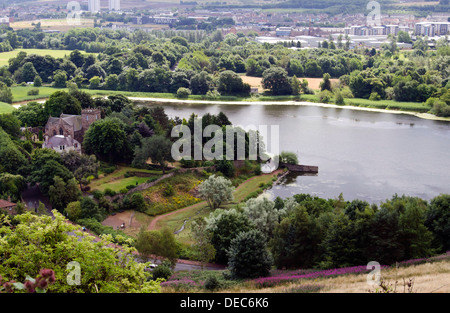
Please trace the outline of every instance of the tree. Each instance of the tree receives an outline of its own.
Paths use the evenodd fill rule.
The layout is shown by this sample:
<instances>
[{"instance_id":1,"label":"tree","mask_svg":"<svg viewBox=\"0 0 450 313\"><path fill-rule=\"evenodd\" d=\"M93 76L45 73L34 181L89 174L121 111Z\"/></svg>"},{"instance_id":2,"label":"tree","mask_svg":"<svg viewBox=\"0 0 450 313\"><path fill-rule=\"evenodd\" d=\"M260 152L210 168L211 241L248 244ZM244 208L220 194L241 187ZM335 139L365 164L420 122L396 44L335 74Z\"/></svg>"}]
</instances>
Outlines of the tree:
<instances>
[{"instance_id":1,"label":"tree","mask_svg":"<svg viewBox=\"0 0 450 313\"><path fill-rule=\"evenodd\" d=\"M21 81L24 82L29 82L34 81L35 77L39 75L31 62L27 62L22 66L22 70Z\"/></svg>"},{"instance_id":2,"label":"tree","mask_svg":"<svg viewBox=\"0 0 450 313\"><path fill-rule=\"evenodd\" d=\"M227 252L229 249L231 242L240 232L244 232L253 229L247 216L235 209L223 210L225 209L217 209L206 218L206 225L205 230L210 233L211 239L211 243L214 247L216 252L215 261L222 264L226 264L228 261L228 257Z\"/></svg>"},{"instance_id":3,"label":"tree","mask_svg":"<svg viewBox=\"0 0 450 313\"><path fill-rule=\"evenodd\" d=\"M296 154L292 152L284 151L283 150L280 154L279 159L280 162L290 164L298 164L298 158Z\"/></svg>"},{"instance_id":4,"label":"tree","mask_svg":"<svg viewBox=\"0 0 450 313\"><path fill-rule=\"evenodd\" d=\"M270 238L276 225L277 225L281 217L285 210L279 210L275 208L275 203L267 198L252 198L247 201L243 209L244 214L247 216L256 229L260 230L262 234L266 234Z\"/></svg>"},{"instance_id":5,"label":"tree","mask_svg":"<svg viewBox=\"0 0 450 313\"><path fill-rule=\"evenodd\" d=\"M242 79L239 75L232 71L227 70L220 73L219 76L218 87L218 91L222 94L248 94L250 90L249 85L243 83Z\"/></svg>"},{"instance_id":6,"label":"tree","mask_svg":"<svg viewBox=\"0 0 450 313\"><path fill-rule=\"evenodd\" d=\"M63 163L74 175L80 185L80 189L82 188L82 184L87 184L87 177L97 175L97 172L100 165L95 156L96 155L91 155L81 154L77 152L72 150L72 151L62 153L61 155Z\"/></svg>"},{"instance_id":7,"label":"tree","mask_svg":"<svg viewBox=\"0 0 450 313\"><path fill-rule=\"evenodd\" d=\"M7 172L13 174L20 174L23 170L29 163L28 160L18 147L13 141L7 133L0 127L0 161L1 159L0 168L2 171Z\"/></svg>"},{"instance_id":8,"label":"tree","mask_svg":"<svg viewBox=\"0 0 450 313\"><path fill-rule=\"evenodd\" d=\"M139 233L136 242L135 246L138 251L143 258L148 260L153 257L155 261L158 259L164 260L165 259L169 261L173 266L176 262L177 254L177 245L175 237L172 231L167 228L162 228L164 229L153 231L145 231L143 228Z\"/></svg>"},{"instance_id":9,"label":"tree","mask_svg":"<svg viewBox=\"0 0 450 313\"><path fill-rule=\"evenodd\" d=\"M131 156L131 151L125 129L126 125L122 121L117 118L113 118L107 117L107 118L95 121L88 129L85 134L83 144L86 153L91 154L95 154L99 159L111 161L129 160Z\"/></svg>"},{"instance_id":10,"label":"tree","mask_svg":"<svg viewBox=\"0 0 450 313\"><path fill-rule=\"evenodd\" d=\"M304 70L303 65L302 65L300 60L298 59L291 59L289 62L288 73L290 76L294 76L300 77L304 75Z\"/></svg>"},{"instance_id":11,"label":"tree","mask_svg":"<svg viewBox=\"0 0 450 313\"><path fill-rule=\"evenodd\" d=\"M269 275L272 263L272 258L266 246L266 238L260 230L251 230L249 231L239 233L231 242L228 252L228 269L230 270L232 277L239 278L254 278L267 276Z\"/></svg>"},{"instance_id":12,"label":"tree","mask_svg":"<svg viewBox=\"0 0 450 313\"><path fill-rule=\"evenodd\" d=\"M263 75L262 84L265 89L269 89L273 95L287 95L292 93L292 88L286 72L285 70L279 67L272 67L264 71Z\"/></svg>"},{"instance_id":13,"label":"tree","mask_svg":"<svg viewBox=\"0 0 450 313\"><path fill-rule=\"evenodd\" d=\"M65 114L80 115L81 113L81 105L79 101L68 93L64 91L57 91L50 95L49 99L45 102L44 107L45 112L47 116L58 117L63 113Z\"/></svg>"},{"instance_id":14,"label":"tree","mask_svg":"<svg viewBox=\"0 0 450 313\"><path fill-rule=\"evenodd\" d=\"M320 244L322 241L322 234L318 231L318 227L314 217L307 212L304 206L294 206L291 212L276 225L273 235L269 242L269 246L274 259L274 263L277 268L299 268L297 267L307 268L311 267L318 261L318 257L321 253Z\"/></svg>"},{"instance_id":15,"label":"tree","mask_svg":"<svg viewBox=\"0 0 450 313\"><path fill-rule=\"evenodd\" d=\"M209 74L205 71L203 71L197 74L196 74L191 78L190 83L190 88L193 94L201 94L205 95L211 88L212 83L212 79Z\"/></svg>"},{"instance_id":16,"label":"tree","mask_svg":"<svg viewBox=\"0 0 450 313\"><path fill-rule=\"evenodd\" d=\"M427 211L425 224L428 229L432 231L434 239L433 240L433 246L440 252L444 252L450 250L450 195L446 194L441 195L437 196L431 200L428 211Z\"/></svg>"},{"instance_id":17,"label":"tree","mask_svg":"<svg viewBox=\"0 0 450 313\"><path fill-rule=\"evenodd\" d=\"M33 102L28 103L27 105L21 105L18 109L14 110L12 114L17 117L20 121L22 125L26 125L29 127L35 127L44 126L48 119L48 116L45 111L43 103Z\"/></svg>"},{"instance_id":18,"label":"tree","mask_svg":"<svg viewBox=\"0 0 450 313\"><path fill-rule=\"evenodd\" d=\"M54 74L53 78L54 82L54 87L59 88L66 88L67 76L66 72L59 70Z\"/></svg>"},{"instance_id":19,"label":"tree","mask_svg":"<svg viewBox=\"0 0 450 313\"><path fill-rule=\"evenodd\" d=\"M231 181L221 176L211 175L204 181L198 186L198 190L201 197L207 201L209 207L214 210L224 203L233 200L233 189Z\"/></svg>"},{"instance_id":20,"label":"tree","mask_svg":"<svg viewBox=\"0 0 450 313\"><path fill-rule=\"evenodd\" d=\"M75 201L69 203L64 210L64 212L71 221L77 221L81 215L81 205L80 201Z\"/></svg>"},{"instance_id":21,"label":"tree","mask_svg":"<svg viewBox=\"0 0 450 313\"><path fill-rule=\"evenodd\" d=\"M300 83L296 75L294 75L291 80L292 95L294 95L296 96L300 94Z\"/></svg>"},{"instance_id":22,"label":"tree","mask_svg":"<svg viewBox=\"0 0 450 313\"><path fill-rule=\"evenodd\" d=\"M10 105L13 101L13 97L11 89L7 86L4 82L0 81L0 101L3 102L10 103Z\"/></svg>"},{"instance_id":23,"label":"tree","mask_svg":"<svg viewBox=\"0 0 450 313\"><path fill-rule=\"evenodd\" d=\"M321 77L323 74L322 69L317 61L313 59L311 59L307 61L305 65L305 76L308 77Z\"/></svg>"},{"instance_id":24,"label":"tree","mask_svg":"<svg viewBox=\"0 0 450 313\"><path fill-rule=\"evenodd\" d=\"M169 160L171 160L171 150L172 144L170 140L164 136L160 135L154 135L154 136L143 139L141 147L136 148L135 155L133 162L133 166L138 166L143 167L149 157L152 161L152 162L160 165L164 175L165 173L165 168Z\"/></svg>"},{"instance_id":25,"label":"tree","mask_svg":"<svg viewBox=\"0 0 450 313\"><path fill-rule=\"evenodd\" d=\"M53 208L57 209L58 211L63 212L64 208L71 202L77 201L81 193L77 185L75 178L72 178L67 181L67 183L61 178L57 176L53 177L54 184L49 187L49 198L52 204Z\"/></svg>"},{"instance_id":26,"label":"tree","mask_svg":"<svg viewBox=\"0 0 450 313\"><path fill-rule=\"evenodd\" d=\"M33 86L36 87L41 87L42 85L42 80L40 76L38 75L36 75L33 80Z\"/></svg>"},{"instance_id":27,"label":"tree","mask_svg":"<svg viewBox=\"0 0 450 313\"><path fill-rule=\"evenodd\" d=\"M327 90L332 91L331 83L330 78L330 74L326 73L324 74L323 75L323 79L321 83L320 82L320 87L321 91Z\"/></svg>"},{"instance_id":28,"label":"tree","mask_svg":"<svg viewBox=\"0 0 450 313\"><path fill-rule=\"evenodd\" d=\"M215 258L216 250L211 242L212 238L212 234L206 230L206 222L203 218L199 218L192 221L191 226L191 230L190 234L194 242L192 247L196 254L197 259L201 262L201 267L203 270L203 266Z\"/></svg>"},{"instance_id":29,"label":"tree","mask_svg":"<svg viewBox=\"0 0 450 313\"><path fill-rule=\"evenodd\" d=\"M110 237L105 237L95 241L77 226L71 224L57 211L53 209L52 216L43 215L37 216L30 212L14 217L14 227L3 222L4 218L0 218L0 231L4 240L0 240L0 271L3 277L10 280L23 281L27 275L34 277L43 268L54 269L56 282L48 288L49 292L66 293L115 293L160 292L159 282L148 281L144 269L146 265L136 262L133 254L136 250L132 248L130 242L120 236L115 240L120 240L122 248L116 248L111 245ZM67 284L69 278L75 283L79 278L79 283ZM77 266L82 271L77 273Z\"/></svg>"}]
</instances>

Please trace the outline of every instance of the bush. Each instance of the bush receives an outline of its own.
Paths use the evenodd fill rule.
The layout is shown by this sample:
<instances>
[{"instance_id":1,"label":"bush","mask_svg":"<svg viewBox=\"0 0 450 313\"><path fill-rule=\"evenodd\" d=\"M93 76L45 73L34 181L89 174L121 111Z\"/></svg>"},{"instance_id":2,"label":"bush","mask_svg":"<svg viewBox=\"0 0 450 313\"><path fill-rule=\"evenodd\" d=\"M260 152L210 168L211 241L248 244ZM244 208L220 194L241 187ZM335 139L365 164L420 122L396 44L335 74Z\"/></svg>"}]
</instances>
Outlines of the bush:
<instances>
[{"instance_id":1,"label":"bush","mask_svg":"<svg viewBox=\"0 0 450 313\"><path fill-rule=\"evenodd\" d=\"M177 97L180 98L187 98L191 93L191 91L187 88L183 87L179 87L181 88L178 88L177 93Z\"/></svg>"},{"instance_id":2,"label":"bush","mask_svg":"<svg viewBox=\"0 0 450 313\"><path fill-rule=\"evenodd\" d=\"M158 278L166 280L172 276L173 272L173 271L170 266L165 261L158 266L152 270L152 278L153 280L157 280Z\"/></svg>"},{"instance_id":3,"label":"bush","mask_svg":"<svg viewBox=\"0 0 450 313\"><path fill-rule=\"evenodd\" d=\"M336 92L335 99L335 104L338 105L344 105L345 103L344 98L340 92L338 92L340 91Z\"/></svg>"},{"instance_id":4,"label":"bush","mask_svg":"<svg viewBox=\"0 0 450 313\"><path fill-rule=\"evenodd\" d=\"M27 93L27 95L38 95L39 93L39 89L30 89Z\"/></svg>"},{"instance_id":5,"label":"bush","mask_svg":"<svg viewBox=\"0 0 450 313\"><path fill-rule=\"evenodd\" d=\"M216 276L212 275L206 279L206 280L204 284L205 289L212 291L220 289L222 285L218 278Z\"/></svg>"},{"instance_id":6,"label":"bush","mask_svg":"<svg viewBox=\"0 0 450 313\"><path fill-rule=\"evenodd\" d=\"M376 101L381 100L381 96L376 92L372 92L369 97L369 100L374 100Z\"/></svg>"},{"instance_id":7,"label":"bush","mask_svg":"<svg viewBox=\"0 0 450 313\"><path fill-rule=\"evenodd\" d=\"M328 90L324 90L319 93L319 102L324 103L329 103L331 101L332 97L332 93Z\"/></svg>"},{"instance_id":8,"label":"bush","mask_svg":"<svg viewBox=\"0 0 450 313\"><path fill-rule=\"evenodd\" d=\"M172 185L171 184L167 184L167 185L163 193L163 195L167 197L172 196L175 194L175 191Z\"/></svg>"},{"instance_id":9,"label":"bush","mask_svg":"<svg viewBox=\"0 0 450 313\"><path fill-rule=\"evenodd\" d=\"M104 191L104 195L106 196L110 196L112 197L116 195L116 192L109 188L106 188Z\"/></svg>"}]
</instances>

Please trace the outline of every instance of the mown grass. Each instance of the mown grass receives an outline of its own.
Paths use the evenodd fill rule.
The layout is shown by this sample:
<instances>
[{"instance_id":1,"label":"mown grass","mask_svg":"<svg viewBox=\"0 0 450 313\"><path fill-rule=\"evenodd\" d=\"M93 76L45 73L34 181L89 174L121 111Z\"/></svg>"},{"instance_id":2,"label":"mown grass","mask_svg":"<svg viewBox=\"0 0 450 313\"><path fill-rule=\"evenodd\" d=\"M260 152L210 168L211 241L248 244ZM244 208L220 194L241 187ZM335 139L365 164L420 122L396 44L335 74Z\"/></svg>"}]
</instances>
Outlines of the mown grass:
<instances>
[{"instance_id":1,"label":"mown grass","mask_svg":"<svg viewBox=\"0 0 450 313\"><path fill-rule=\"evenodd\" d=\"M23 51L27 53L27 55L35 54L45 56L45 55L49 55L55 58L64 58L62 57L67 56L73 51L71 50L64 50L42 49L14 49L16 50L5 52L1 52L0 55L0 66L8 65L9 58L10 59L16 57L19 52ZM85 53L84 51L80 51L80 52Z\"/></svg>"},{"instance_id":2,"label":"mown grass","mask_svg":"<svg viewBox=\"0 0 450 313\"><path fill-rule=\"evenodd\" d=\"M8 113L12 113L10 112L14 111L14 107L7 103L1 102L0 103L0 114Z\"/></svg>"},{"instance_id":3,"label":"mown grass","mask_svg":"<svg viewBox=\"0 0 450 313\"><path fill-rule=\"evenodd\" d=\"M143 183L147 181L152 177L158 177L162 175L162 171L155 170L137 169L131 167L123 166L118 166L118 168L113 172L109 174L105 174L98 178L91 181L89 185L92 190L98 190L103 192L108 188L116 192L119 192L127 187L131 185L135 186ZM148 177L141 177L133 176L125 177L127 172L139 172L149 174L153 174Z\"/></svg>"},{"instance_id":4,"label":"mown grass","mask_svg":"<svg viewBox=\"0 0 450 313\"><path fill-rule=\"evenodd\" d=\"M176 95L169 93L135 92L107 90L84 89L82 90L94 96L106 97L110 95L115 95L120 94L127 97L142 98L151 98L185 100L212 101L239 101L243 102L268 101L302 101L320 103L319 94L302 94L297 96L291 95L276 96L262 95L246 97L240 96L232 96L222 95L215 98L210 98L204 95L190 95L186 98L181 99L176 97ZM425 113L431 109L423 103L415 102L399 102L392 100L372 100L360 98L346 98L344 106L348 105L351 106L372 108L390 110ZM16 86L11 88L13 95L13 101L17 102L48 98L54 92L60 90L67 91L67 88L56 88L47 86L39 87L39 95L31 96L27 95L27 91L37 88L32 86ZM334 104L334 99L331 99L330 104Z\"/></svg>"}]
</instances>

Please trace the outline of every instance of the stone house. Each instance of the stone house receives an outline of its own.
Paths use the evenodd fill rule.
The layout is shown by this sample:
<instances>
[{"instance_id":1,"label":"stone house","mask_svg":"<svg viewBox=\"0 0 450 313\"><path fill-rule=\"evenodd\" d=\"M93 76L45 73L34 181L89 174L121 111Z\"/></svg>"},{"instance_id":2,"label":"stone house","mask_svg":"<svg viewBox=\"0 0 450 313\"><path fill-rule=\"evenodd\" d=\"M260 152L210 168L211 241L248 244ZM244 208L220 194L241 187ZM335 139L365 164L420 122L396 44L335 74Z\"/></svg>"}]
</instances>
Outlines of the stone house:
<instances>
[{"instance_id":1,"label":"stone house","mask_svg":"<svg viewBox=\"0 0 450 313\"><path fill-rule=\"evenodd\" d=\"M82 110L80 115L74 115L62 114L58 117L49 117L46 125L44 134L45 140L43 147L53 149L59 152L74 150L81 152L81 143L83 142L84 134L92 123L101 118L101 113L100 109L87 108Z\"/></svg>"}]
</instances>

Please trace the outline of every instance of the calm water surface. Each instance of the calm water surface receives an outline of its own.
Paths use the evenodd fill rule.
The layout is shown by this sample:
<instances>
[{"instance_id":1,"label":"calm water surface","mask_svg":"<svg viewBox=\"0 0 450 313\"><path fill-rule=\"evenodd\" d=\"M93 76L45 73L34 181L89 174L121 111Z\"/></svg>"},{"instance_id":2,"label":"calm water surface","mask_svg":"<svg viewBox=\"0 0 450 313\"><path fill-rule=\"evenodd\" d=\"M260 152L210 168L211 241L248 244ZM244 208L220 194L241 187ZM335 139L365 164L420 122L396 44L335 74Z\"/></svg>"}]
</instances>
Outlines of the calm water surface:
<instances>
[{"instance_id":1,"label":"calm water surface","mask_svg":"<svg viewBox=\"0 0 450 313\"><path fill-rule=\"evenodd\" d=\"M378 203L392 197L396 193L417 196L428 200L441 193L450 193L450 123L420 119L414 116L309 106L285 105L243 105L209 104L164 104L165 112L171 117L188 118L192 112L200 116L206 113L216 114L221 111L225 113L233 124L246 126L251 125L279 125L280 133L280 149L297 153L301 164L319 166L319 173L315 176L301 176L291 175L270 190L270 195L285 198L300 193L307 193L326 198L337 198L342 191L345 200L362 199L372 203Z\"/></svg>"}]
</instances>

